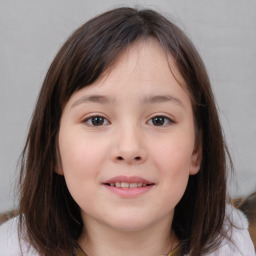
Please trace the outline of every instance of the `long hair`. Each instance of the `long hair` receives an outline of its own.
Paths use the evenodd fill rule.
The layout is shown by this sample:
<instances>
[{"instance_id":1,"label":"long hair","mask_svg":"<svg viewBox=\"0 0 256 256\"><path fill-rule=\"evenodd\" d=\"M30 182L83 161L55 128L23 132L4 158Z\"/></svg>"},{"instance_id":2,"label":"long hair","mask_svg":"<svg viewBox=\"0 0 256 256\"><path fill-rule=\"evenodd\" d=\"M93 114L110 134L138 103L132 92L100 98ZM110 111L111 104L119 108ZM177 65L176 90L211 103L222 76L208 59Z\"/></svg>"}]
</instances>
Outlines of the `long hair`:
<instances>
[{"instance_id":1,"label":"long hair","mask_svg":"<svg viewBox=\"0 0 256 256\"><path fill-rule=\"evenodd\" d=\"M83 228L79 207L70 195L63 177L56 174L55 170L58 160L58 152L57 137L63 108L73 93L84 87L93 83L108 68L114 63L117 58L131 43L152 38L158 40L165 52L171 54L185 82L185 86L190 96L194 115L198 143L202 145L202 161L200 171L195 175L189 177L188 185L183 197L176 207L172 227L181 243L182 254L188 253L192 256L197 256L207 251L212 251L220 242L223 235L222 226L225 214L226 192L226 160L227 152L208 76L203 63L196 49L187 37L176 25L160 14L152 10L138 10L131 8L118 8L102 14L92 19L76 30L64 44L57 54L49 69L42 86L33 115L30 128L21 159L20 186L20 235L24 234L29 243L43 256L64 255L71 255Z\"/></svg>"}]
</instances>

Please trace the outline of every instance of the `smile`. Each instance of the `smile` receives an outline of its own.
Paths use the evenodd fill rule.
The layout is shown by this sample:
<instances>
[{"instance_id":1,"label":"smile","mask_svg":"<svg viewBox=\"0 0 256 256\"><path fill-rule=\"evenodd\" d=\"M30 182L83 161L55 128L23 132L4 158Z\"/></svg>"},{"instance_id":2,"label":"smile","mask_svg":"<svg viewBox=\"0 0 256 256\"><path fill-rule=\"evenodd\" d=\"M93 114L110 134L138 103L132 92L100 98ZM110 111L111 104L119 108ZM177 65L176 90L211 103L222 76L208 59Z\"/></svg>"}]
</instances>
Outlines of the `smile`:
<instances>
[{"instance_id":1,"label":"smile","mask_svg":"<svg viewBox=\"0 0 256 256\"><path fill-rule=\"evenodd\" d=\"M152 184L142 183L134 183L120 182L116 182L114 183L109 183L105 184L113 187L124 188L130 188L145 187L150 185Z\"/></svg>"},{"instance_id":2,"label":"smile","mask_svg":"<svg viewBox=\"0 0 256 256\"><path fill-rule=\"evenodd\" d=\"M136 176L129 177L125 176L117 176L103 183L103 184L107 189L113 193L125 198L135 197L145 193L149 191L153 188L155 184L143 178Z\"/></svg>"}]
</instances>

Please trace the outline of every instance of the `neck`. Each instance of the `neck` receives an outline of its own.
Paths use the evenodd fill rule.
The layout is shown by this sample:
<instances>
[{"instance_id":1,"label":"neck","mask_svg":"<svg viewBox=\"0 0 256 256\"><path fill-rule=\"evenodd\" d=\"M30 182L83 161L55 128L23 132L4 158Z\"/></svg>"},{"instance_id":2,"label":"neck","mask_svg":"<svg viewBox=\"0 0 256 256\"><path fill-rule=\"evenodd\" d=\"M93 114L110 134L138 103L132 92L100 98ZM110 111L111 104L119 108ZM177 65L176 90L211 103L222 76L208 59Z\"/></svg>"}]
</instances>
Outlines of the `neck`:
<instances>
[{"instance_id":1,"label":"neck","mask_svg":"<svg viewBox=\"0 0 256 256\"><path fill-rule=\"evenodd\" d=\"M166 255L178 245L178 241L174 234L170 229L171 225L170 220L167 224L166 220L161 221L162 223L153 224L149 228L145 228L140 230L133 231L129 231L117 230L105 225L94 223L91 220L86 223L86 230L83 230L82 234L79 239L79 243L81 247L86 253L89 256L100 256L104 255L113 256L126 256L130 255L137 256L155 256Z\"/></svg>"}]
</instances>

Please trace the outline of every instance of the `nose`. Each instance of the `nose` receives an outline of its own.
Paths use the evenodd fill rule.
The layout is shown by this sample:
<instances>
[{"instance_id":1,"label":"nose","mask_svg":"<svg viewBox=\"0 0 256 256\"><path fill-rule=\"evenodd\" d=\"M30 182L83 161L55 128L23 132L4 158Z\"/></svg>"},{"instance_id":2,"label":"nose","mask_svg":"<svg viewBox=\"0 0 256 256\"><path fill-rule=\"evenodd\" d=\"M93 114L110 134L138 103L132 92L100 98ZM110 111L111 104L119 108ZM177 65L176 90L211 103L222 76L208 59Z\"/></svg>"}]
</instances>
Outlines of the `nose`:
<instances>
[{"instance_id":1,"label":"nose","mask_svg":"<svg viewBox=\"0 0 256 256\"><path fill-rule=\"evenodd\" d=\"M121 131L117 134L116 135L114 148L112 154L112 160L117 163L125 163L130 165L135 164L140 164L144 163L147 159L147 152L144 143L143 136L136 129L128 128L127 127Z\"/></svg>"}]
</instances>

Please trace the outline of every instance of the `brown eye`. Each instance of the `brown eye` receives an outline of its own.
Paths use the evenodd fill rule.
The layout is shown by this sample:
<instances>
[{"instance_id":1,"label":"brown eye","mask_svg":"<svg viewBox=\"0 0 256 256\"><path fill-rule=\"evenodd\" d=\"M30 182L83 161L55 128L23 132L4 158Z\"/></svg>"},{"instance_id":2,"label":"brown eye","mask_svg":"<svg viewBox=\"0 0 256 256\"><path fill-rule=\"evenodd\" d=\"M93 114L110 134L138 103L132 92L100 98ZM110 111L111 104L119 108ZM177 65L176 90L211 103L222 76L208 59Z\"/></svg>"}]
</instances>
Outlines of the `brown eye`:
<instances>
[{"instance_id":1,"label":"brown eye","mask_svg":"<svg viewBox=\"0 0 256 256\"><path fill-rule=\"evenodd\" d=\"M157 116L153 117L152 120L151 118L149 122L151 125L158 126L163 126L167 125L171 123L173 123L173 122L170 118L163 116Z\"/></svg>"},{"instance_id":2,"label":"brown eye","mask_svg":"<svg viewBox=\"0 0 256 256\"><path fill-rule=\"evenodd\" d=\"M82 122L86 123L90 126L100 126L105 125L109 123L107 119L101 116L94 116L87 118Z\"/></svg>"}]
</instances>

